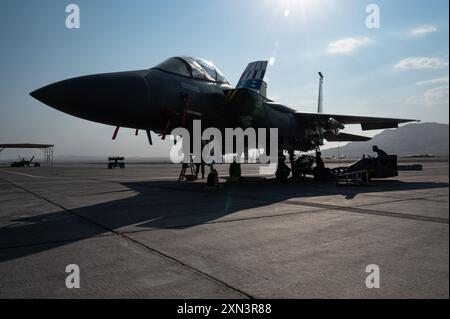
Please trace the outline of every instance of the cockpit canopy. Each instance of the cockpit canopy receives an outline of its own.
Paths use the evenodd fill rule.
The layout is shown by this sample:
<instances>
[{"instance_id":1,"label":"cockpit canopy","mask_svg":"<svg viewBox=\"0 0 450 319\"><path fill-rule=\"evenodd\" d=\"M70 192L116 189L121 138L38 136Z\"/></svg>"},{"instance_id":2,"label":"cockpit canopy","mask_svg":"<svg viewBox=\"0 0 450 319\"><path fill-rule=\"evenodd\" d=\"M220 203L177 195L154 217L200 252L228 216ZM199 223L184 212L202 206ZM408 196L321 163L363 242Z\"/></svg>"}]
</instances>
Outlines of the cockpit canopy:
<instances>
[{"instance_id":1,"label":"cockpit canopy","mask_svg":"<svg viewBox=\"0 0 450 319\"><path fill-rule=\"evenodd\" d=\"M218 83L229 84L228 82L219 70L212 63L202 59L193 57L182 56L180 57L174 57L170 58L154 67L154 69L159 69L168 72L183 76L206 81Z\"/></svg>"}]
</instances>

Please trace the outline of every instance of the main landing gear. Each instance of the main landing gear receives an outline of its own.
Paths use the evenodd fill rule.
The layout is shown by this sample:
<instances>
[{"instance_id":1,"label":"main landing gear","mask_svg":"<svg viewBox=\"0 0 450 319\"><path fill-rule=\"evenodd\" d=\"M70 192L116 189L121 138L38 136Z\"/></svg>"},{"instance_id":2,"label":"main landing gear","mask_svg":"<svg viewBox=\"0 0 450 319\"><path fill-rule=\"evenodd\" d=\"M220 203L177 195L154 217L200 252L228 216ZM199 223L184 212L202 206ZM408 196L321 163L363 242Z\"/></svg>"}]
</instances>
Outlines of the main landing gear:
<instances>
[{"instance_id":1,"label":"main landing gear","mask_svg":"<svg viewBox=\"0 0 450 319\"><path fill-rule=\"evenodd\" d=\"M278 163L277 170L275 175L277 180L283 182L287 181L288 178L291 172L291 169L287 166L285 162L286 160L286 156L283 155L283 151L279 151L278 156Z\"/></svg>"}]
</instances>

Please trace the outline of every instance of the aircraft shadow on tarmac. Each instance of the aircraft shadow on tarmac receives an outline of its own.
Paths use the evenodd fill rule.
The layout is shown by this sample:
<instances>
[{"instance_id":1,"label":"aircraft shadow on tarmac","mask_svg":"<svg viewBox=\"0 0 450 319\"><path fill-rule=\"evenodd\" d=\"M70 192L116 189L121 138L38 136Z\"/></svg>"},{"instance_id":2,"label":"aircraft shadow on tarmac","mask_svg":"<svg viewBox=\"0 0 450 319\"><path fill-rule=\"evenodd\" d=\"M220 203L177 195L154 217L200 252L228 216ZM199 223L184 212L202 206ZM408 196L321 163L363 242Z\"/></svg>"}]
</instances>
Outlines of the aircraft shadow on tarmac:
<instances>
[{"instance_id":1,"label":"aircraft shadow on tarmac","mask_svg":"<svg viewBox=\"0 0 450 319\"><path fill-rule=\"evenodd\" d=\"M94 237L108 234L110 230L127 233L155 229L181 229L216 221L221 218L233 219L232 213L263 207L288 200L298 201L301 205L303 198L339 195L347 199L350 207L354 197L359 194L379 192L448 188L448 183L420 182L404 182L392 180L378 181L375 186L355 187L337 187L332 183L317 183L309 180L299 183L288 182L281 184L271 179L247 178L244 182L238 184L224 183L222 189L207 191L203 183L180 183L168 181L156 181L120 183L130 191L130 197L74 209L65 210L12 220L11 224L0 228L0 262L6 261L42 252L74 242ZM126 193L128 190L117 190L110 192L100 192L95 195L113 193ZM251 216L245 213L234 218L245 218ZM258 217L259 212L252 211L251 218ZM262 216L270 214L266 211L261 211ZM330 204L328 198L323 205Z\"/></svg>"}]
</instances>

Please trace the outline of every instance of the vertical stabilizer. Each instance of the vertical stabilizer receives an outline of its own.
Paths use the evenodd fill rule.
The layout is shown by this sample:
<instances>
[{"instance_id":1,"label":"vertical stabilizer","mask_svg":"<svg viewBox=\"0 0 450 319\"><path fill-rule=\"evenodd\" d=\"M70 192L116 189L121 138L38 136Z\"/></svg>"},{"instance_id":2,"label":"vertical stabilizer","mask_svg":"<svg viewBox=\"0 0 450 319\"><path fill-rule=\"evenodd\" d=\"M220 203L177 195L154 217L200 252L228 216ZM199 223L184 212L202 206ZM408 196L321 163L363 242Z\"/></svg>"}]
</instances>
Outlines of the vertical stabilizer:
<instances>
[{"instance_id":1,"label":"vertical stabilizer","mask_svg":"<svg viewBox=\"0 0 450 319\"><path fill-rule=\"evenodd\" d=\"M266 83L264 82L264 78L268 64L268 61L256 61L249 64L243 73L236 87L237 88L246 88L254 90L261 92L264 96L266 93Z\"/></svg>"}]
</instances>

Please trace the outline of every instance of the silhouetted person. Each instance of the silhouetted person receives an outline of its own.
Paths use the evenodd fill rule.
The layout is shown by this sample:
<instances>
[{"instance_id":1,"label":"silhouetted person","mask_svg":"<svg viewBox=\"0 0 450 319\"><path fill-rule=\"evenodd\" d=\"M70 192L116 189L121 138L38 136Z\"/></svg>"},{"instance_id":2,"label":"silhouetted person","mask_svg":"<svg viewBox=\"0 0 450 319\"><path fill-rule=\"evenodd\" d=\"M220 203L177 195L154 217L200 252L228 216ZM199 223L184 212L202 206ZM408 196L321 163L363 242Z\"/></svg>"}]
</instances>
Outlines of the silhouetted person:
<instances>
[{"instance_id":1,"label":"silhouetted person","mask_svg":"<svg viewBox=\"0 0 450 319\"><path fill-rule=\"evenodd\" d=\"M196 177L197 180L198 178L198 177L200 169L201 168L202 179L206 178L205 177L205 167L206 163L205 163L202 158L201 163L197 163L195 164L196 168L196 173L195 171Z\"/></svg>"},{"instance_id":2,"label":"silhouetted person","mask_svg":"<svg viewBox=\"0 0 450 319\"><path fill-rule=\"evenodd\" d=\"M326 168L325 167L325 165L323 159L321 157L321 152L316 152L316 156L315 160L316 162L316 166L318 170Z\"/></svg>"},{"instance_id":3,"label":"silhouetted person","mask_svg":"<svg viewBox=\"0 0 450 319\"><path fill-rule=\"evenodd\" d=\"M384 151L378 148L378 146L373 146L373 149L372 147L373 152L377 153L379 159L380 158L384 158L388 157L388 154Z\"/></svg>"},{"instance_id":4,"label":"silhouetted person","mask_svg":"<svg viewBox=\"0 0 450 319\"><path fill-rule=\"evenodd\" d=\"M214 169L213 164L213 162L210 166L210 173L208 174L207 181L207 185L210 187L220 188L219 179L218 173L216 169Z\"/></svg>"}]
</instances>

